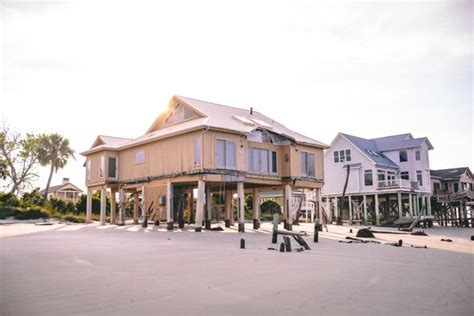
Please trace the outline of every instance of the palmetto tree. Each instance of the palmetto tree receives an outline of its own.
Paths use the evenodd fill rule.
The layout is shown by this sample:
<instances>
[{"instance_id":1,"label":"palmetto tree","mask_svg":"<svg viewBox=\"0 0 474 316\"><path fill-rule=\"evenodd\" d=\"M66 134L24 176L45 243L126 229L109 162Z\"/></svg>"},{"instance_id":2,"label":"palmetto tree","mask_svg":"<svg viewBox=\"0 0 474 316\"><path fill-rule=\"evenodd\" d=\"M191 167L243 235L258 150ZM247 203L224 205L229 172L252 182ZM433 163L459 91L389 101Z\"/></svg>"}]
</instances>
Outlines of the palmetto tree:
<instances>
[{"instance_id":1,"label":"palmetto tree","mask_svg":"<svg viewBox=\"0 0 474 316\"><path fill-rule=\"evenodd\" d=\"M45 134L41 135L39 144L38 153L38 160L41 166L46 166L50 165L50 172L45 191L44 196L44 201L46 201L53 173L64 167L70 157L74 158L74 152L69 146L69 140L60 135L56 133L51 134Z\"/></svg>"}]
</instances>

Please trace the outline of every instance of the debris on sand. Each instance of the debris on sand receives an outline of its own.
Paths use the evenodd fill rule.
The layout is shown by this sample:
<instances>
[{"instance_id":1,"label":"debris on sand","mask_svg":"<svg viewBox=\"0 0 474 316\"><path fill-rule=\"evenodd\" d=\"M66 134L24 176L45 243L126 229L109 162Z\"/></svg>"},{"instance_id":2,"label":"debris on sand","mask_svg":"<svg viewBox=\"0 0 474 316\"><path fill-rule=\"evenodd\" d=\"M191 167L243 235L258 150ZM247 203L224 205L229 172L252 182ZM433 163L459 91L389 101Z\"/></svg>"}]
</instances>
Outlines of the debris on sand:
<instances>
[{"instance_id":1,"label":"debris on sand","mask_svg":"<svg viewBox=\"0 0 474 316\"><path fill-rule=\"evenodd\" d=\"M403 240L400 239L398 242L392 243L389 245L396 247L402 247L403 243Z\"/></svg>"},{"instance_id":2,"label":"debris on sand","mask_svg":"<svg viewBox=\"0 0 474 316\"><path fill-rule=\"evenodd\" d=\"M451 239L441 239L441 241L449 242L453 242L452 241Z\"/></svg>"},{"instance_id":3,"label":"debris on sand","mask_svg":"<svg viewBox=\"0 0 474 316\"><path fill-rule=\"evenodd\" d=\"M344 239L351 240L349 241L341 241L339 242L354 243L352 242L361 243L374 243L378 244L382 243L380 241L366 240L356 238L348 236Z\"/></svg>"},{"instance_id":4,"label":"debris on sand","mask_svg":"<svg viewBox=\"0 0 474 316\"><path fill-rule=\"evenodd\" d=\"M417 248L426 249L429 248L425 245L426 246L417 246L411 245L412 248Z\"/></svg>"},{"instance_id":5,"label":"debris on sand","mask_svg":"<svg viewBox=\"0 0 474 316\"><path fill-rule=\"evenodd\" d=\"M415 231L417 232L412 232L411 235L422 236L429 236L423 231Z\"/></svg>"},{"instance_id":6,"label":"debris on sand","mask_svg":"<svg viewBox=\"0 0 474 316\"><path fill-rule=\"evenodd\" d=\"M224 231L224 229L220 226L212 228L209 230L214 231Z\"/></svg>"},{"instance_id":7,"label":"debris on sand","mask_svg":"<svg viewBox=\"0 0 474 316\"><path fill-rule=\"evenodd\" d=\"M474 241L474 235L472 236L471 237L471 241Z\"/></svg>"},{"instance_id":8,"label":"debris on sand","mask_svg":"<svg viewBox=\"0 0 474 316\"><path fill-rule=\"evenodd\" d=\"M375 236L373 234L369 229L363 228L364 229L359 229L357 232L356 237L367 238L375 238Z\"/></svg>"}]
</instances>

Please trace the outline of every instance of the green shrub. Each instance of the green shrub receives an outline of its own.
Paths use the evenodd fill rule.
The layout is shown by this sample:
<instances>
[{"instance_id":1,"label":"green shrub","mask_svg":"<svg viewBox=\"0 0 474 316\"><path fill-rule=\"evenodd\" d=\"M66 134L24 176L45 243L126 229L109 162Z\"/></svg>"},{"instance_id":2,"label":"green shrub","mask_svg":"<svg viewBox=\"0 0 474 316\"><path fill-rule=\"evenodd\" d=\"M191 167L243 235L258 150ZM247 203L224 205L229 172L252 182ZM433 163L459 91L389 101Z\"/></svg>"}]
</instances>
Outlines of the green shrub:
<instances>
[{"instance_id":1,"label":"green shrub","mask_svg":"<svg viewBox=\"0 0 474 316\"><path fill-rule=\"evenodd\" d=\"M77 215L71 214L67 214L62 217L63 220L74 223L85 223L85 219L84 216Z\"/></svg>"},{"instance_id":2,"label":"green shrub","mask_svg":"<svg viewBox=\"0 0 474 316\"><path fill-rule=\"evenodd\" d=\"M34 219L45 218L50 218L49 213L39 208L28 208L30 209L22 210L18 210L14 215L15 219L22 220Z\"/></svg>"},{"instance_id":3,"label":"green shrub","mask_svg":"<svg viewBox=\"0 0 474 316\"><path fill-rule=\"evenodd\" d=\"M39 194L39 188L37 188L29 192L27 192L23 194L20 202L22 208L27 208L33 206L41 206L43 203L43 196Z\"/></svg>"},{"instance_id":4,"label":"green shrub","mask_svg":"<svg viewBox=\"0 0 474 316\"><path fill-rule=\"evenodd\" d=\"M65 213L66 211L66 202L63 200L54 198L50 198L48 202L51 206L52 210L56 211L60 213Z\"/></svg>"},{"instance_id":5,"label":"green shrub","mask_svg":"<svg viewBox=\"0 0 474 316\"><path fill-rule=\"evenodd\" d=\"M0 219L6 219L6 218L14 216L16 213L20 211L20 209L8 206L4 206L0 207Z\"/></svg>"},{"instance_id":6,"label":"green shrub","mask_svg":"<svg viewBox=\"0 0 474 316\"><path fill-rule=\"evenodd\" d=\"M0 193L0 205L5 206L17 207L20 206L20 200L14 195L10 193L4 194L6 193Z\"/></svg>"}]
</instances>

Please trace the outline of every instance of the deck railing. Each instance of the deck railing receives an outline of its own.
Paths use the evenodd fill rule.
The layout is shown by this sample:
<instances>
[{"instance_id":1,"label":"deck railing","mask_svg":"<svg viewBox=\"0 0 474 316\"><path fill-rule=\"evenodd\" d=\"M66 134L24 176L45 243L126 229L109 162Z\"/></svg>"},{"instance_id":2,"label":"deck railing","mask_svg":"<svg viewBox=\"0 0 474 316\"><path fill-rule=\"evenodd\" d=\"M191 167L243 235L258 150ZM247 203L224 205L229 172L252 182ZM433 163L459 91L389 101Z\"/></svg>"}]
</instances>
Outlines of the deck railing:
<instances>
[{"instance_id":1,"label":"deck railing","mask_svg":"<svg viewBox=\"0 0 474 316\"><path fill-rule=\"evenodd\" d=\"M415 189L412 182L409 180L407 180L399 178L394 179L378 180L377 185L377 189L381 190L392 189Z\"/></svg>"}]
</instances>

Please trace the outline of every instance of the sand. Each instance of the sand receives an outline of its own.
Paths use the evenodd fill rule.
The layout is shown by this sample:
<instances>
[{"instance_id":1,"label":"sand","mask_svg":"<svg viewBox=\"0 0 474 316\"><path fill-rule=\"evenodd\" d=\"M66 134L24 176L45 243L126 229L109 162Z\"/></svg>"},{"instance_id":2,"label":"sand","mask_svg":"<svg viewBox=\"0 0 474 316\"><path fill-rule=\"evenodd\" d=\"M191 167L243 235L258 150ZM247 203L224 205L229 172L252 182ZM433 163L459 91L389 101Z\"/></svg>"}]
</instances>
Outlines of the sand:
<instances>
[{"instance_id":1,"label":"sand","mask_svg":"<svg viewBox=\"0 0 474 316\"><path fill-rule=\"evenodd\" d=\"M266 222L258 233L248 225L245 234L237 233L236 227L222 232L209 232L195 233L189 230L169 232L151 225L146 229L133 225L123 227L56 223L50 226L37 226L32 223L14 223L0 226L0 297L1 315L67 315L71 314L116 315L144 314L149 315L248 315L468 315L474 314L473 280L473 243L469 239L474 233L474 229L446 228L425 229L427 236L374 234L382 244L349 244L338 242L348 236L355 236L357 227L328 226L328 232L320 232L320 243L312 243L312 236L305 237L312 250L303 252L281 253L266 248L276 246L271 244L271 225ZM400 239L404 239L404 247L398 248L385 244ZM312 224L303 224L293 229L312 232ZM240 238L246 238L246 249L239 249ZM441 242L440 238L450 238L452 243ZM428 249L411 247L427 245Z\"/></svg>"}]
</instances>

